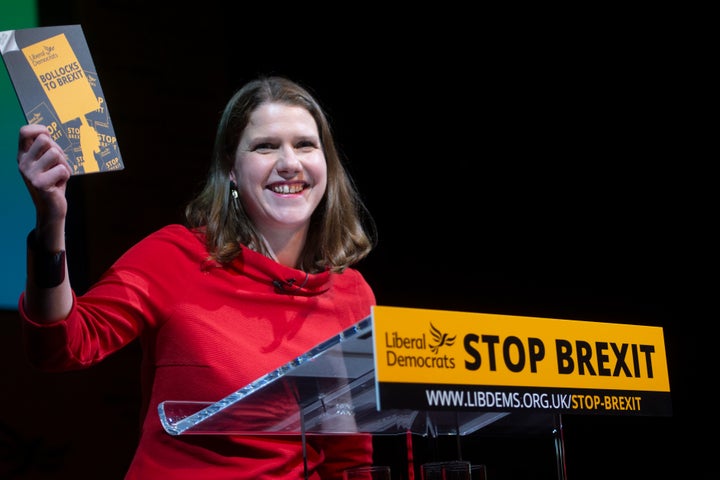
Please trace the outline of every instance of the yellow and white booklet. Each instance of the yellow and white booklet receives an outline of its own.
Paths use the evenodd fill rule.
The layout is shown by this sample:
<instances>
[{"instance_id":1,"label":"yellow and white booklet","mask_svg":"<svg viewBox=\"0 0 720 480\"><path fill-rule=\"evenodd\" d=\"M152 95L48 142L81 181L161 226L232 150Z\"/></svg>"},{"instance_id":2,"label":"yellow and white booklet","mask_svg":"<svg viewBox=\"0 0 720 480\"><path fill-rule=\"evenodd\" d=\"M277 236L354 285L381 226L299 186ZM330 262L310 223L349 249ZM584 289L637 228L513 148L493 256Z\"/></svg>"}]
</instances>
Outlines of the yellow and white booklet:
<instances>
[{"instance_id":1,"label":"yellow and white booklet","mask_svg":"<svg viewBox=\"0 0 720 480\"><path fill-rule=\"evenodd\" d=\"M57 143L62 147L67 155L74 174L83 174L121 170L124 166L105 98L81 25L65 25L61 26L41 27L16 30L0 31L0 52L23 111L29 124L46 124Z\"/></svg>"}]
</instances>

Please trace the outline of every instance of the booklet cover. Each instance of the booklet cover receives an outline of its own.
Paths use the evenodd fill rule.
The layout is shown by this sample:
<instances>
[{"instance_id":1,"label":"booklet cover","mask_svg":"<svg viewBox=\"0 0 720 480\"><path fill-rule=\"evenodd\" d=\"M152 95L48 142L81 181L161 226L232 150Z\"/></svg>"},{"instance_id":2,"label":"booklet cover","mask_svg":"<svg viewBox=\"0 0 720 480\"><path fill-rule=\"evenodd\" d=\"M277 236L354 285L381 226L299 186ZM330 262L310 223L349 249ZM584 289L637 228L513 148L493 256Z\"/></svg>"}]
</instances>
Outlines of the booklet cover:
<instances>
[{"instance_id":1,"label":"booklet cover","mask_svg":"<svg viewBox=\"0 0 720 480\"><path fill-rule=\"evenodd\" d=\"M84 174L120 170L124 167L108 108L81 25L66 25L15 30L0 31L0 52L28 123L46 125L57 143L62 147L67 155L74 174Z\"/></svg>"}]
</instances>

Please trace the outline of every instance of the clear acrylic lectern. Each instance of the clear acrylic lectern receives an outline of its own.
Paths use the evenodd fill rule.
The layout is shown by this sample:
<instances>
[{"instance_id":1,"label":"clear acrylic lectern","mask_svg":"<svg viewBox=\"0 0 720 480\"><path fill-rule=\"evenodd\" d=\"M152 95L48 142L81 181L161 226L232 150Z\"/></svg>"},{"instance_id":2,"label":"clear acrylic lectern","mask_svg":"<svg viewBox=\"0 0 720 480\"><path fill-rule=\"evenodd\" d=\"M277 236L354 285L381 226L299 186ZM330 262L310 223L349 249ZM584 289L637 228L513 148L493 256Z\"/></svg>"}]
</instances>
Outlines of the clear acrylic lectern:
<instances>
[{"instance_id":1,"label":"clear acrylic lectern","mask_svg":"<svg viewBox=\"0 0 720 480\"><path fill-rule=\"evenodd\" d=\"M526 433L530 430L553 431L558 464L562 463L563 449L559 414L521 414L491 411L465 412L434 410L428 411L392 409L379 411L376 393L374 349L372 334L372 317L370 316L283 366L216 402L190 402L179 399L163 401L159 406L159 417L164 428L170 435L215 434L270 435L287 434L297 435L370 433L376 435L411 434L433 437L448 435L466 436L487 429L502 430L505 434ZM563 480L562 468L558 467L559 479Z\"/></svg>"}]
</instances>

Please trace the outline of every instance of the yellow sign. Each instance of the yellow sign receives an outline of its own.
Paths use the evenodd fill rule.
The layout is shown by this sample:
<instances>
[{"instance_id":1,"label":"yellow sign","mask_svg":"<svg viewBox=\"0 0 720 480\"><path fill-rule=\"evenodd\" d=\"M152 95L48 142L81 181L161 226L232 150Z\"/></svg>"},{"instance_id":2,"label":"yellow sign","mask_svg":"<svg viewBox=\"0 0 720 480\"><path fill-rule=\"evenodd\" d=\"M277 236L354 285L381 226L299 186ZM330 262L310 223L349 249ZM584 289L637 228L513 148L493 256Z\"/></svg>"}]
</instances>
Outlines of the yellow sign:
<instances>
[{"instance_id":1,"label":"yellow sign","mask_svg":"<svg viewBox=\"0 0 720 480\"><path fill-rule=\"evenodd\" d=\"M100 108L100 104L71 46L63 33L21 49L58 116L61 123L66 123Z\"/></svg>"},{"instance_id":2,"label":"yellow sign","mask_svg":"<svg viewBox=\"0 0 720 480\"><path fill-rule=\"evenodd\" d=\"M557 403L549 408L560 411L602 411L616 413L667 413L670 389L663 330L658 327L559 319L376 306L373 311L373 328L375 368L381 407L389 404L402 408L397 399L403 397L402 392L417 391L420 398L413 401L410 408L428 408L428 389L437 392L449 385L454 393L464 387L494 387L480 389L472 388L459 395L464 399L453 404L468 407L491 404L497 408L519 406L543 409L538 394Z\"/></svg>"}]
</instances>

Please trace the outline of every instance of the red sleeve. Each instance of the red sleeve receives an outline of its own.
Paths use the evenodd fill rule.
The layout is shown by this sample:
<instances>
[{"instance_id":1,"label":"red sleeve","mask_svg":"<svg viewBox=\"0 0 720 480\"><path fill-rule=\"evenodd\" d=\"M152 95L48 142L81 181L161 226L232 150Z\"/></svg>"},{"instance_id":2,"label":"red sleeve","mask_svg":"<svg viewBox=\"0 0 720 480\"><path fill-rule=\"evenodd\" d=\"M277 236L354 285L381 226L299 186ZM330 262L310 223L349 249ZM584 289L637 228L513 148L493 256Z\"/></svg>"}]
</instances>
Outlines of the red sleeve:
<instances>
[{"instance_id":1,"label":"red sleeve","mask_svg":"<svg viewBox=\"0 0 720 480\"><path fill-rule=\"evenodd\" d=\"M22 306L24 293L19 300L19 312L23 321L23 331L26 349L30 360L36 367L50 371L60 371L86 368L99 362L137 338L146 326L152 327L157 318L166 318L169 309L176 303L173 297L174 289L167 287L180 276L172 268L180 269L193 238L189 234L179 235L183 230L166 228L147 237L123 254L99 280L82 295L77 296L73 290L73 306L66 319L50 324L39 324L31 320Z\"/></svg>"}]
</instances>

